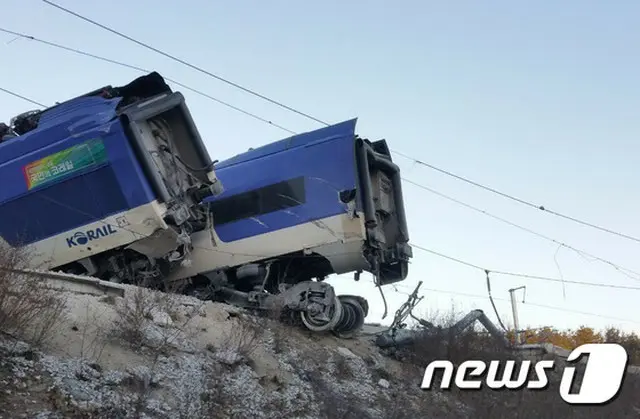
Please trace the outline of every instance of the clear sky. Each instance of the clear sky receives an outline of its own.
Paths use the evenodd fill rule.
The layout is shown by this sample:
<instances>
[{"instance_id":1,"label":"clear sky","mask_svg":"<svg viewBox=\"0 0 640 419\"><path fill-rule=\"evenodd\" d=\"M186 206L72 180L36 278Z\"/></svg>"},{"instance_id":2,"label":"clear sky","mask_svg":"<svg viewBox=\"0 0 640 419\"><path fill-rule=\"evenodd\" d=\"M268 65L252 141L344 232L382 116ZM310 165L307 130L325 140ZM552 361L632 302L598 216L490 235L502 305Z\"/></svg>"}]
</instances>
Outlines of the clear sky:
<instances>
[{"instance_id":1,"label":"clear sky","mask_svg":"<svg viewBox=\"0 0 640 419\"><path fill-rule=\"evenodd\" d=\"M640 2L541 1L526 5L521 2L350 1L295 2L291 1L133 1L87 2L59 0L59 4L325 121L337 122L358 116L358 133L372 140L385 138L393 149L538 204L633 236L640 237L638 179L640 85L639 28ZM412 242L487 268L584 281L639 286L640 279L632 279L605 265L405 183L404 189ZM4 0L2 27L154 70L301 133L321 126L174 62L36 0ZM512 323L508 289L526 285L526 300L519 307L521 325L566 327L615 325L628 330L640 330L639 291L595 288L494 275L491 286L501 317ZM48 105L100 87L127 83L140 73L0 33L0 85ZM640 244L545 214L448 177L395 155L404 177L640 273ZM418 313L481 308L496 319L488 300L484 273L415 249L408 279L395 289L386 287L391 316L419 280L424 288L477 295L481 298L425 290ZM284 137L288 134L188 91L183 92L213 158L222 159ZM383 304L368 275L359 284L341 276L331 281L340 291L366 295L373 309L369 321L379 321ZM34 106L0 92L0 120L5 120ZM541 308L532 303L628 319L624 321Z\"/></svg>"}]
</instances>

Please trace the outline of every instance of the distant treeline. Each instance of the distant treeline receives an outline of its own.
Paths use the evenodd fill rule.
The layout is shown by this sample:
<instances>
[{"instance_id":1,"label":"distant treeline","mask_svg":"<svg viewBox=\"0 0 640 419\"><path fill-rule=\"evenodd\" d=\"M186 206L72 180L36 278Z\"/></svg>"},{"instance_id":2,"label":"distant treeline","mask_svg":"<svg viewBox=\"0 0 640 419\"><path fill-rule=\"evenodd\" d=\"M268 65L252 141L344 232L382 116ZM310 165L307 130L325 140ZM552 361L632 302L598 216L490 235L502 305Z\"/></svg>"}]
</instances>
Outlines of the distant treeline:
<instances>
[{"instance_id":1,"label":"distant treeline","mask_svg":"<svg viewBox=\"0 0 640 419\"><path fill-rule=\"evenodd\" d=\"M626 350L629 357L629 364L640 365L640 336L634 332L628 333L612 327L600 332L586 326L582 326L575 330L561 330L550 327L544 327L536 329L530 329L523 333L523 337L526 343L551 343L557 346L570 350L587 343L620 343ZM510 334L509 338L513 340L513 334Z\"/></svg>"}]
</instances>

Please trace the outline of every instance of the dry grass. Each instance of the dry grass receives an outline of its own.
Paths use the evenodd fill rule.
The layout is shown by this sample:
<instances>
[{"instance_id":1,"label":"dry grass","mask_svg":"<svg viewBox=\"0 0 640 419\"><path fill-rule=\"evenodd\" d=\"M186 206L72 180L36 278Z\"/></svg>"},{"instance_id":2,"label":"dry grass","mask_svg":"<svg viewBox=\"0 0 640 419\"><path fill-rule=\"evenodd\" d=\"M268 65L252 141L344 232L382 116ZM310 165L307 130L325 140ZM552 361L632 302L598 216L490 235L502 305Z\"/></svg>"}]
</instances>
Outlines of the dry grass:
<instances>
[{"instance_id":1,"label":"dry grass","mask_svg":"<svg viewBox=\"0 0 640 419\"><path fill-rule=\"evenodd\" d=\"M275 353L278 354L285 352L289 347L288 345L296 338L296 332L300 333L296 328L296 324L294 320L294 315L280 304L278 304L271 307L265 312L261 314L262 319L260 321L271 334L272 336L272 348Z\"/></svg>"},{"instance_id":2,"label":"dry grass","mask_svg":"<svg viewBox=\"0 0 640 419\"><path fill-rule=\"evenodd\" d=\"M110 338L120 338L129 344L134 350L138 350L148 356L148 361L145 366L149 369L149 374L142 380L135 380L130 383L130 389L135 397L132 413L135 418L145 417L148 401L154 390L153 382L156 378L157 370L161 357L179 349L180 345L175 346L181 339L186 340L195 331L188 326L194 315L203 307L195 306L192 313L187 313L184 321L179 321L179 308L181 304L173 293L141 288L137 288L122 300L114 302L116 317L110 331Z\"/></svg>"},{"instance_id":3,"label":"dry grass","mask_svg":"<svg viewBox=\"0 0 640 419\"><path fill-rule=\"evenodd\" d=\"M192 409L180 409L180 417L197 419L214 418L223 418L222 412L228 411L229 407L233 405L236 401L225 392L224 385L220 378L224 372L215 364L211 364L203 367L205 370L205 387L204 392L198 395L200 403L200 409L196 413L188 411ZM187 412L192 413L187 416Z\"/></svg>"},{"instance_id":4,"label":"dry grass","mask_svg":"<svg viewBox=\"0 0 640 419\"><path fill-rule=\"evenodd\" d=\"M106 348L111 332L103 327L102 317L106 312L103 310L96 310L88 303L84 307L85 315L82 321L77 321L78 325L74 327L81 331L81 338L79 352L78 356L82 359L91 362L95 364L99 363Z\"/></svg>"},{"instance_id":5,"label":"dry grass","mask_svg":"<svg viewBox=\"0 0 640 419\"><path fill-rule=\"evenodd\" d=\"M15 272L27 268L28 255L22 251L0 245L0 331L4 333L26 341L35 345L42 345L51 337L56 328L64 321L67 307L65 296L45 284L42 277Z\"/></svg>"},{"instance_id":6,"label":"dry grass","mask_svg":"<svg viewBox=\"0 0 640 419\"><path fill-rule=\"evenodd\" d=\"M125 300L120 304L115 306L115 309L117 317L113 326L113 335L121 338L133 346L139 349L144 345L146 339L145 328L152 318L155 305L150 293L142 289L138 289L134 292L132 300Z\"/></svg>"},{"instance_id":7,"label":"dry grass","mask_svg":"<svg viewBox=\"0 0 640 419\"><path fill-rule=\"evenodd\" d=\"M243 314L238 316L233 319L233 324L229 329L224 332L219 346L220 350L230 354L236 354L244 360L248 360L261 343L264 335L266 320L261 318Z\"/></svg>"},{"instance_id":8,"label":"dry grass","mask_svg":"<svg viewBox=\"0 0 640 419\"><path fill-rule=\"evenodd\" d=\"M307 374L308 380L314 390L314 394L319 405L319 417L323 419L339 419L358 418L367 419L370 417L359 405L349 398L347 394L340 392L339 388L333 386L324 381L319 373L314 371L309 371Z\"/></svg>"},{"instance_id":9,"label":"dry grass","mask_svg":"<svg viewBox=\"0 0 640 419\"><path fill-rule=\"evenodd\" d=\"M171 294L142 288L137 288L132 294L130 298L126 298L119 304L115 304L116 319L114 322L111 333L111 337L119 337L128 343L135 349L140 349L144 346L151 347L158 344L149 341L148 336L148 327L154 323L154 316L162 326L167 326L173 323L177 317L176 313L178 305ZM166 320L166 323L161 323L161 320Z\"/></svg>"}]
</instances>

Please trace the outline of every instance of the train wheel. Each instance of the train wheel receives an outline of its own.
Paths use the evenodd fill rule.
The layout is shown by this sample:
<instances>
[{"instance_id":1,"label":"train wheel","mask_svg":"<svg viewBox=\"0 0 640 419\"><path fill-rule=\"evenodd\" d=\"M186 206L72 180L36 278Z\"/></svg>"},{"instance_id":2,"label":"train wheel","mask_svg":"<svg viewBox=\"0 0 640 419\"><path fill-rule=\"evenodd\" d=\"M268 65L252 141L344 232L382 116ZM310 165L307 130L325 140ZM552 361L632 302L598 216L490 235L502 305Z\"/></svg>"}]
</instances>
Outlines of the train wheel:
<instances>
[{"instance_id":1,"label":"train wheel","mask_svg":"<svg viewBox=\"0 0 640 419\"><path fill-rule=\"evenodd\" d=\"M360 331L364 324L366 315L364 308L357 299L347 296L338 296L342 305L342 309L343 313L342 317L334 329L334 333L341 338L353 338L358 331Z\"/></svg>"},{"instance_id":2,"label":"train wheel","mask_svg":"<svg viewBox=\"0 0 640 419\"><path fill-rule=\"evenodd\" d=\"M336 297L334 303L329 311L329 319L324 318L324 319L307 311L301 311L300 314L303 324L310 330L317 332L323 332L333 330L336 326L343 316L343 308L340 300Z\"/></svg>"}]
</instances>

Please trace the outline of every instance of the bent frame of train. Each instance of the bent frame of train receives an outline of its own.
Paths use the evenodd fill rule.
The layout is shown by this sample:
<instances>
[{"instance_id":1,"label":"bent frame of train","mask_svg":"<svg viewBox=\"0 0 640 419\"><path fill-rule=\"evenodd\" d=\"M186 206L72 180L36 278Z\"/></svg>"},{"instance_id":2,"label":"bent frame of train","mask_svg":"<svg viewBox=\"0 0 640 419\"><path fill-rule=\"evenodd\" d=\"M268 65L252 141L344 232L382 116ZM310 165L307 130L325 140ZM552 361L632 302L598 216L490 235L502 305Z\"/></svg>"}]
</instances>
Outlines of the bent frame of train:
<instances>
[{"instance_id":1,"label":"bent frame of train","mask_svg":"<svg viewBox=\"0 0 640 419\"><path fill-rule=\"evenodd\" d=\"M30 111L13 118L10 125L0 124L0 176L7 187L0 190L0 243L30 251L30 269L83 275L105 280L167 289L166 284L183 284L185 292L200 298L219 300L252 309L284 308L312 331L331 331L346 338L361 328L370 309L367 300L358 295L336 295L334 288L323 280L330 274L354 273L356 281L362 272L373 273L378 287L406 279L411 252L399 168L393 163L385 140L371 142L355 135L355 119L267 144L218 163L212 161L180 92L174 92L155 71L120 87L107 86L43 110Z\"/></svg>"}]
</instances>

